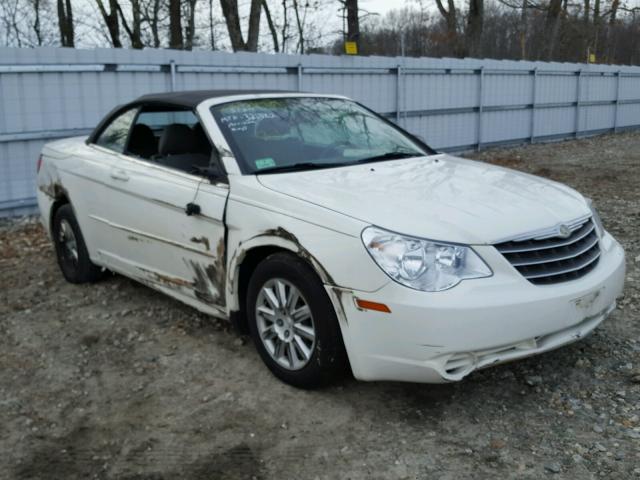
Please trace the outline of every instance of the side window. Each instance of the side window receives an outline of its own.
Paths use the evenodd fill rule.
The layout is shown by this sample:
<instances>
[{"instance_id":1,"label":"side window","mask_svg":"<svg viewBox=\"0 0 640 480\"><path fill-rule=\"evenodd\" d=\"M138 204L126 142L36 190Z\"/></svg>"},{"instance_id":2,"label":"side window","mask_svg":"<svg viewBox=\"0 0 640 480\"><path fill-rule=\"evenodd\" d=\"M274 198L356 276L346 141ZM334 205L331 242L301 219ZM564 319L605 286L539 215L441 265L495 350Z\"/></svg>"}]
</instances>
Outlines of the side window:
<instances>
[{"instance_id":1,"label":"side window","mask_svg":"<svg viewBox=\"0 0 640 480\"><path fill-rule=\"evenodd\" d=\"M165 166L190 173L199 173L200 169L210 166L212 148L208 138L197 116L192 110L167 107L150 106L142 109L136 119L131 131L125 153L132 156Z\"/></svg>"},{"instance_id":2,"label":"side window","mask_svg":"<svg viewBox=\"0 0 640 480\"><path fill-rule=\"evenodd\" d=\"M137 110L135 107L126 111L114 119L102 132L97 139L95 143L101 146L119 153L124 151L131 124L132 124Z\"/></svg>"}]
</instances>

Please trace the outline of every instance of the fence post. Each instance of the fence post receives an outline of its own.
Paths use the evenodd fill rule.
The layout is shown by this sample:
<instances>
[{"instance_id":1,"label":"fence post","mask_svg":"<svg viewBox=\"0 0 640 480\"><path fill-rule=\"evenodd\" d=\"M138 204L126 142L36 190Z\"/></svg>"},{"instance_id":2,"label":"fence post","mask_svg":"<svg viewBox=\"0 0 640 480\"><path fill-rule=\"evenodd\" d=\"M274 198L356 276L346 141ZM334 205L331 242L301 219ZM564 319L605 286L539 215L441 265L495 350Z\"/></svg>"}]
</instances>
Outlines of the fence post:
<instances>
[{"instance_id":1,"label":"fence post","mask_svg":"<svg viewBox=\"0 0 640 480\"><path fill-rule=\"evenodd\" d=\"M302 91L303 85L303 67L301 63L300 62L297 66L297 88L299 92Z\"/></svg>"},{"instance_id":2,"label":"fence post","mask_svg":"<svg viewBox=\"0 0 640 480\"><path fill-rule=\"evenodd\" d=\"M170 60L170 84L171 90L172 92L176 90L176 65L174 60Z\"/></svg>"},{"instance_id":3,"label":"fence post","mask_svg":"<svg viewBox=\"0 0 640 480\"><path fill-rule=\"evenodd\" d=\"M533 68L533 75L534 75L533 79L532 92L532 109L530 131L530 143L533 144L535 140L536 115L537 91L538 67Z\"/></svg>"},{"instance_id":4,"label":"fence post","mask_svg":"<svg viewBox=\"0 0 640 480\"><path fill-rule=\"evenodd\" d=\"M477 145L476 150L480 151L482 144L483 122L482 124L483 108L483 95L484 73L484 66L481 66L479 70L479 87L478 96L479 100L478 111L477 136Z\"/></svg>"},{"instance_id":5,"label":"fence post","mask_svg":"<svg viewBox=\"0 0 640 480\"><path fill-rule=\"evenodd\" d=\"M577 72L577 87L576 102L575 125L575 135L574 133L575 138L579 138L580 124L580 108L581 100L582 68Z\"/></svg>"},{"instance_id":6,"label":"fence post","mask_svg":"<svg viewBox=\"0 0 640 480\"><path fill-rule=\"evenodd\" d=\"M400 124L402 110L401 99L402 67L398 63L396 70L396 124Z\"/></svg>"},{"instance_id":7,"label":"fence post","mask_svg":"<svg viewBox=\"0 0 640 480\"><path fill-rule=\"evenodd\" d=\"M616 92L615 103L614 124L613 128L615 134L618 130L618 114L620 98L620 82L621 70L616 71Z\"/></svg>"}]
</instances>

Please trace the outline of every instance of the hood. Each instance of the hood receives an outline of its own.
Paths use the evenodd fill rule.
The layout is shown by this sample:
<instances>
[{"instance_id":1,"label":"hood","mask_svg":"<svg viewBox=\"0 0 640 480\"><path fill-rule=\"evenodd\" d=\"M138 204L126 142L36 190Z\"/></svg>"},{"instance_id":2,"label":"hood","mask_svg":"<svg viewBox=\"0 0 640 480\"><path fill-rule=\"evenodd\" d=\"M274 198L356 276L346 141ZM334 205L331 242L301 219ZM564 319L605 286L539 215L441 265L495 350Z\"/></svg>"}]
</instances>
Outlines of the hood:
<instances>
[{"instance_id":1,"label":"hood","mask_svg":"<svg viewBox=\"0 0 640 480\"><path fill-rule=\"evenodd\" d=\"M405 234L429 239L470 244L488 244L574 220L589 213L589 208L581 195L567 186L535 176L488 164L440 154L432 156L320 170L264 175L259 175L258 180L266 188L306 201L383 228Z\"/></svg>"}]
</instances>

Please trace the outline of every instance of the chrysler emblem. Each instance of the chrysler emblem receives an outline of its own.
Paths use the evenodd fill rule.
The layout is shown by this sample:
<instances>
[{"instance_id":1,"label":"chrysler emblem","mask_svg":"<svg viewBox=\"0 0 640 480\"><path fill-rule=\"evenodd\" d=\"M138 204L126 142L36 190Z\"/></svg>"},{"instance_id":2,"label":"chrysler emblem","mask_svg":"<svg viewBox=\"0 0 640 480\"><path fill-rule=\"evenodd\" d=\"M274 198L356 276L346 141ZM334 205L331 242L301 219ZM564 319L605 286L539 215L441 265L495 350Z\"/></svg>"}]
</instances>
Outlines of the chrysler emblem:
<instances>
[{"instance_id":1,"label":"chrysler emblem","mask_svg":"<svg viewBox=\"0 0 640 480\"><path fill-rule=\"evenodd\" d=\"M563 238L567 238L571 235L571 231L569 227L567 225L563 224L558 227L558 237Z\"/></svg>"}]
</instances>

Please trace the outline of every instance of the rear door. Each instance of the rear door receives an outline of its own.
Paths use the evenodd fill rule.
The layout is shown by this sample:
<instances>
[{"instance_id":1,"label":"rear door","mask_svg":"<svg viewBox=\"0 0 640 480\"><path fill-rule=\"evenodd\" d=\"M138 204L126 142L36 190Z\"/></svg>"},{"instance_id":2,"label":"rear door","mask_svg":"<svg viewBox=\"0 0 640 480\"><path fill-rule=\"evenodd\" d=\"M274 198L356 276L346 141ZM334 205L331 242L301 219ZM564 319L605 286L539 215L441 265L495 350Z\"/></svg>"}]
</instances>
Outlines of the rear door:
<instances>
[{"instance_id":1,"label":"rear door","mask_svg":"<svg viewBox=\"0 0 640 480\"><path fill-rule=\"evenodd\" d=\"M210 313L225 314L225 235L224 214L229 189L226 183L213 184L192 168L207 155L207 146L202 144L203 132L192 135L186 131L196 132L200 128L197 116L192 111L160 110L156 107L147 111L143 106L135 121L131 134L124 152L120 155L110 174L110 208L101 220L110 230L109 247L100 253L113 269L139 280ZM187 204L199 206L200 214L187 215ZM209 143L207 162L211 157L211 147ZM166 135L169 130L174 133Z\"/></svg>"}]
</instances>

